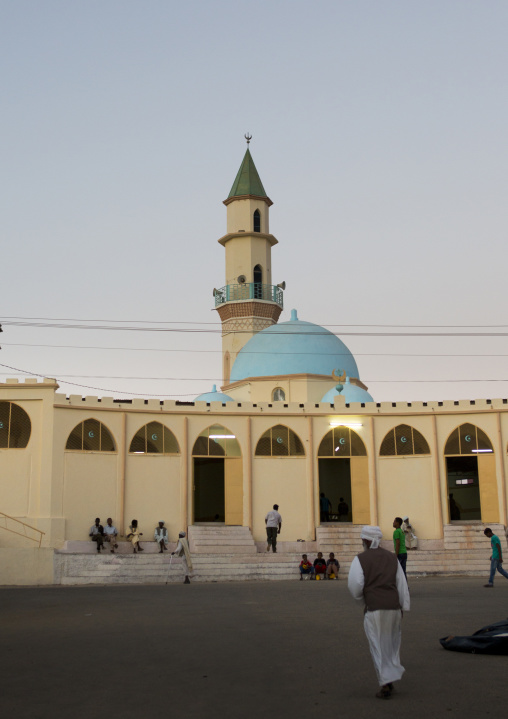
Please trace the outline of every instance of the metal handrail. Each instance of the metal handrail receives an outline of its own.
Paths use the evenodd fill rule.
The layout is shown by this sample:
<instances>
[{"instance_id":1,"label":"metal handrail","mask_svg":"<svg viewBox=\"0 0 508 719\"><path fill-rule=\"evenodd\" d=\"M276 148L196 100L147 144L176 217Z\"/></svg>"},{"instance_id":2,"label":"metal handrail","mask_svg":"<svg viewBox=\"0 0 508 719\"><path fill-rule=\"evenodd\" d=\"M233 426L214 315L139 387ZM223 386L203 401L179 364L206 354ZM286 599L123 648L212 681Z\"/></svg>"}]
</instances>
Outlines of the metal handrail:
<instances>
[{"instance_id":1,"label":"metal handrail","mask_svg":"<svg viewBox=\"0 0 508 719\"><path fill-rule=\"evenodd\" d=\"M216 307L229 301L248 300L261 300L273 302L283 308L283 291L280 287L276 286L259 283L245 283L241 284L231 284L214 291L215 303Z\"/></svg>"},{"instance_id":2,"label":"metal handrail","mask_svg":"<svg viewBox=\"0 0 508 719\"><path fill-rule=\"evenodd\" d=\"M4 526L0 525L0 529L4 529L9 532L25 537L32 541L38 542L40 549L42 541L42 537L46 533L36 528L0 511L0 522L5 519L6 525ZM23 526L25 530L23 533L16 531L7 527L7 520L11 520ZM40 535L39 539L35 539L34 537L30 537L26 532L26 528L28 528L36 532Z\"/></svg>"}]
</instances>

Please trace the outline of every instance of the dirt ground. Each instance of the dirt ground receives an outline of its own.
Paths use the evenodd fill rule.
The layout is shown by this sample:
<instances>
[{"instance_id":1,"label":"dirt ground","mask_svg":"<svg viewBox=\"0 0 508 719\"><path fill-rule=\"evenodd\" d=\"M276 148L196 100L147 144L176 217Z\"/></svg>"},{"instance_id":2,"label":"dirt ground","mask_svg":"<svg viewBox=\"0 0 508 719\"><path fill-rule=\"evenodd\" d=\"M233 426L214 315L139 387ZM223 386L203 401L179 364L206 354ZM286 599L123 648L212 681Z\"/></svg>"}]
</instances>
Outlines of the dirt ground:
<instances>
[{"instance_id":1,"label":"dirt ground","mask_svg":"<svg viewBox=\"0 0 508 719\"><path fill-rule=\"evenodd\" d=\"M362 612L349 595L345 580L330 582L201 583L189 585L19 588L1 588L1 682L0 705L4 717L37 719L84 718L145 719L165 716L192 718L336 717L386 717L405 712L413 719L458 716L503 716L506 710L508 658L463 654L442 650L438 638L452 634L470 634L486 624L508 617L508 581L498 576L494 590L485 589L479 578L417 578L410 580L412 608L403 621L402 662L407 671L389 701L374 699L377 683L362 625Z\"/></svg>"}]
</instances>

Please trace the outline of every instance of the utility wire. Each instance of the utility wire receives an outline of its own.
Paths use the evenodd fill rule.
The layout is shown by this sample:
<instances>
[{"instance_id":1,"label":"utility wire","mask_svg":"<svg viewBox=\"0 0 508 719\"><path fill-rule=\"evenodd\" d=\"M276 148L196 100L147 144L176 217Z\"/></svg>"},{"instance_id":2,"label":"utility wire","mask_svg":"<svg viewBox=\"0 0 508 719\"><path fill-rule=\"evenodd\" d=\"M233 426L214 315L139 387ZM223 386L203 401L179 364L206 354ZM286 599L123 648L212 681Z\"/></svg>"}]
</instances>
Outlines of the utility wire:
<instances>
[{"instance_id":1,"label":"utility wire","mask_svg":"<svg viewBox=\"0 0 508 719\"><path fill-rule=\"evenodd\" d=\"M18 346L22 347L57 348L104 350L156 352L199 353L213 353L222 354L222 350L204 349L205 350L195 349L153 348L117 347L119 346L112 347L81 345L63 345L28 343L18 343L2 342L2 346ZM481 357L508 357L508 354L478 354L460 353L456 354L446 353L436 353L432 354L422 353L361 353L355 352L353 356L394 357L449 357L453 358L458 357L472 357L476 358ZM273 352L267 351L253 351L242 348L242 354L256 354L263 355L268 354L272 356ZM278 355L310 355L314 356L316 352L277 352ZM322 353L321 351L320 356L350 356L351 352L335 353Z\"/></svg>"},{"instance_id":2,"label":"utility wire","mask_svg":"<svg viewBox=\"0 0 508 719\"><path fill-rule=\"evenodd\" d=\"M167 324L206 325L221 325L221 322L174 321L144 320L122 320L99 318L101 319L65 318L27 317L6 317L7 320L24 320L31 321L38 320L56 322L101 322L143 324L158 324L163 325ZM500 324L488 325L484 323L478 325L470 324L465 325L457 324L439 324L423 325L413 324L409 325L393 324L354 324L343 323L339 324L325 324L319 325L325 327L376 327L387 328L391 327L400 328L470 328L478 327L489 328L508 328L508 324Z\"/></svg>"}]
</instances>

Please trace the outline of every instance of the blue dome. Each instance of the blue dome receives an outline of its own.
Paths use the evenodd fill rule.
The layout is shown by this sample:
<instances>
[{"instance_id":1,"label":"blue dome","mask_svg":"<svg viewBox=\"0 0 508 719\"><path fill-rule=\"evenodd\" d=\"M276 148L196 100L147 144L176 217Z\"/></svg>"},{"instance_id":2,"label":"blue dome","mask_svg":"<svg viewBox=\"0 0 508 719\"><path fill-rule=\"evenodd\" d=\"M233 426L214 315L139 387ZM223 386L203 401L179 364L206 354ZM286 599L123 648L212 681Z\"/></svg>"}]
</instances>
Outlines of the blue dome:
<instances>
[{"instance_id":1,"label":"blue dome","mask_svg":"<svg viewBox=\"0 0 508 719\"><path fill-rule=\"evenodd\" d=\"M359 377L356 363L352 354L341 340L331 332L324 328L315 324L298 320L296 311L292 309L291 320L268 327L252 337L238 354L232 369L230 381L233 382L251 377L305 374L331 375L333 370L344 370L348 376Z\"/></svg>"},{"instance_id":2,"label":"blue dome","mask_svg":"<svg viewBox=\"0 0 508 719\"><path fill-rule=\"evenodd\" d=\"M231 397L221 392L217 392L216 385L213 385L212 392L204 393L195 398L195 402L199 401L210 402L222 402L235 401Z\"/></svg>"},{"instance_id":3,"label":"blue dome","mask_svg":"<svg viewBox=\"0 0 508 719\"><path fill-rule=\"evenodd\" d=\"M333 404L335 399L339 396L344 397L346 403L360 402L361 403L372 402L374 401L372 397L367 391L356 385L350 383L349 377L347 377L342 391L339 393L335 387L329 390L323 397L321 401L323 403L329 403Z\"/></svg>"}]
</instances>

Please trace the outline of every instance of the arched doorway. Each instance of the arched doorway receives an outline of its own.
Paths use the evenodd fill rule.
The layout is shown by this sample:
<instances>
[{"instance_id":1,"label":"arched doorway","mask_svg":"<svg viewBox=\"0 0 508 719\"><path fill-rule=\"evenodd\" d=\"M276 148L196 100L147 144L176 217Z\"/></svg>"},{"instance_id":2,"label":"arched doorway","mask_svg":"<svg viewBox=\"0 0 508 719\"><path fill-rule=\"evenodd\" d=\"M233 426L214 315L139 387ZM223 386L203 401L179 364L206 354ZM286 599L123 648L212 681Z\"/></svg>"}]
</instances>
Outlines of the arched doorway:
<instances>
[{"instance_id":1,"label":"arched doorway","mask_svg":"<svg viewBox=\"0 0 508 719\"><path fill-rule=\"evenodd\" d=\"M470 521L479 520L491 522L499 522L499 508L494 453L492 444L485 432L473 424L465 423L454 430L447 439L444 452L446 464L449 521Z\"/></svg>"},{"instance_id":2,"label":"arched doorway","mask_svg":"<svg viewBox=\"0 0 508 719\"><path fill-rule=\"evenodd\" d=\"M254 299L263 299L263 294L262 290L263 290L262 284L263 280L263 273L262 268L259 264L254 267L253 273L254 289Z\"/></svg>"},{"instance_id":3,"label":"arched doorway","mask_svg":"<svg viewBox=\"0 0 508 719\"><path fill-rule=\"evenodd\" d=\"M234 434L222 425L212 425L201 432L196 441L193 448L193 523L224 523L228 525L243 525L243 477L241 451L239 444Z\"/></svg>"},{"instance_id":4,"label":"arched doorway","mask_svg":"<svg viewBox=\"0 0 508 719\"><path fill-rule=\"evenodd\" d=\"M370 520L370 499L367 452L364 443L358 434L350 428L345 426L338 426L330 430L323 438L318 449L319 493L324 494L331 504L331 510L327 521L351 522L357 524L368 524ZM339 504L343 513L339 514ZM344 511L347 504L347 515Z\"/></svg>"}]
</instances>

